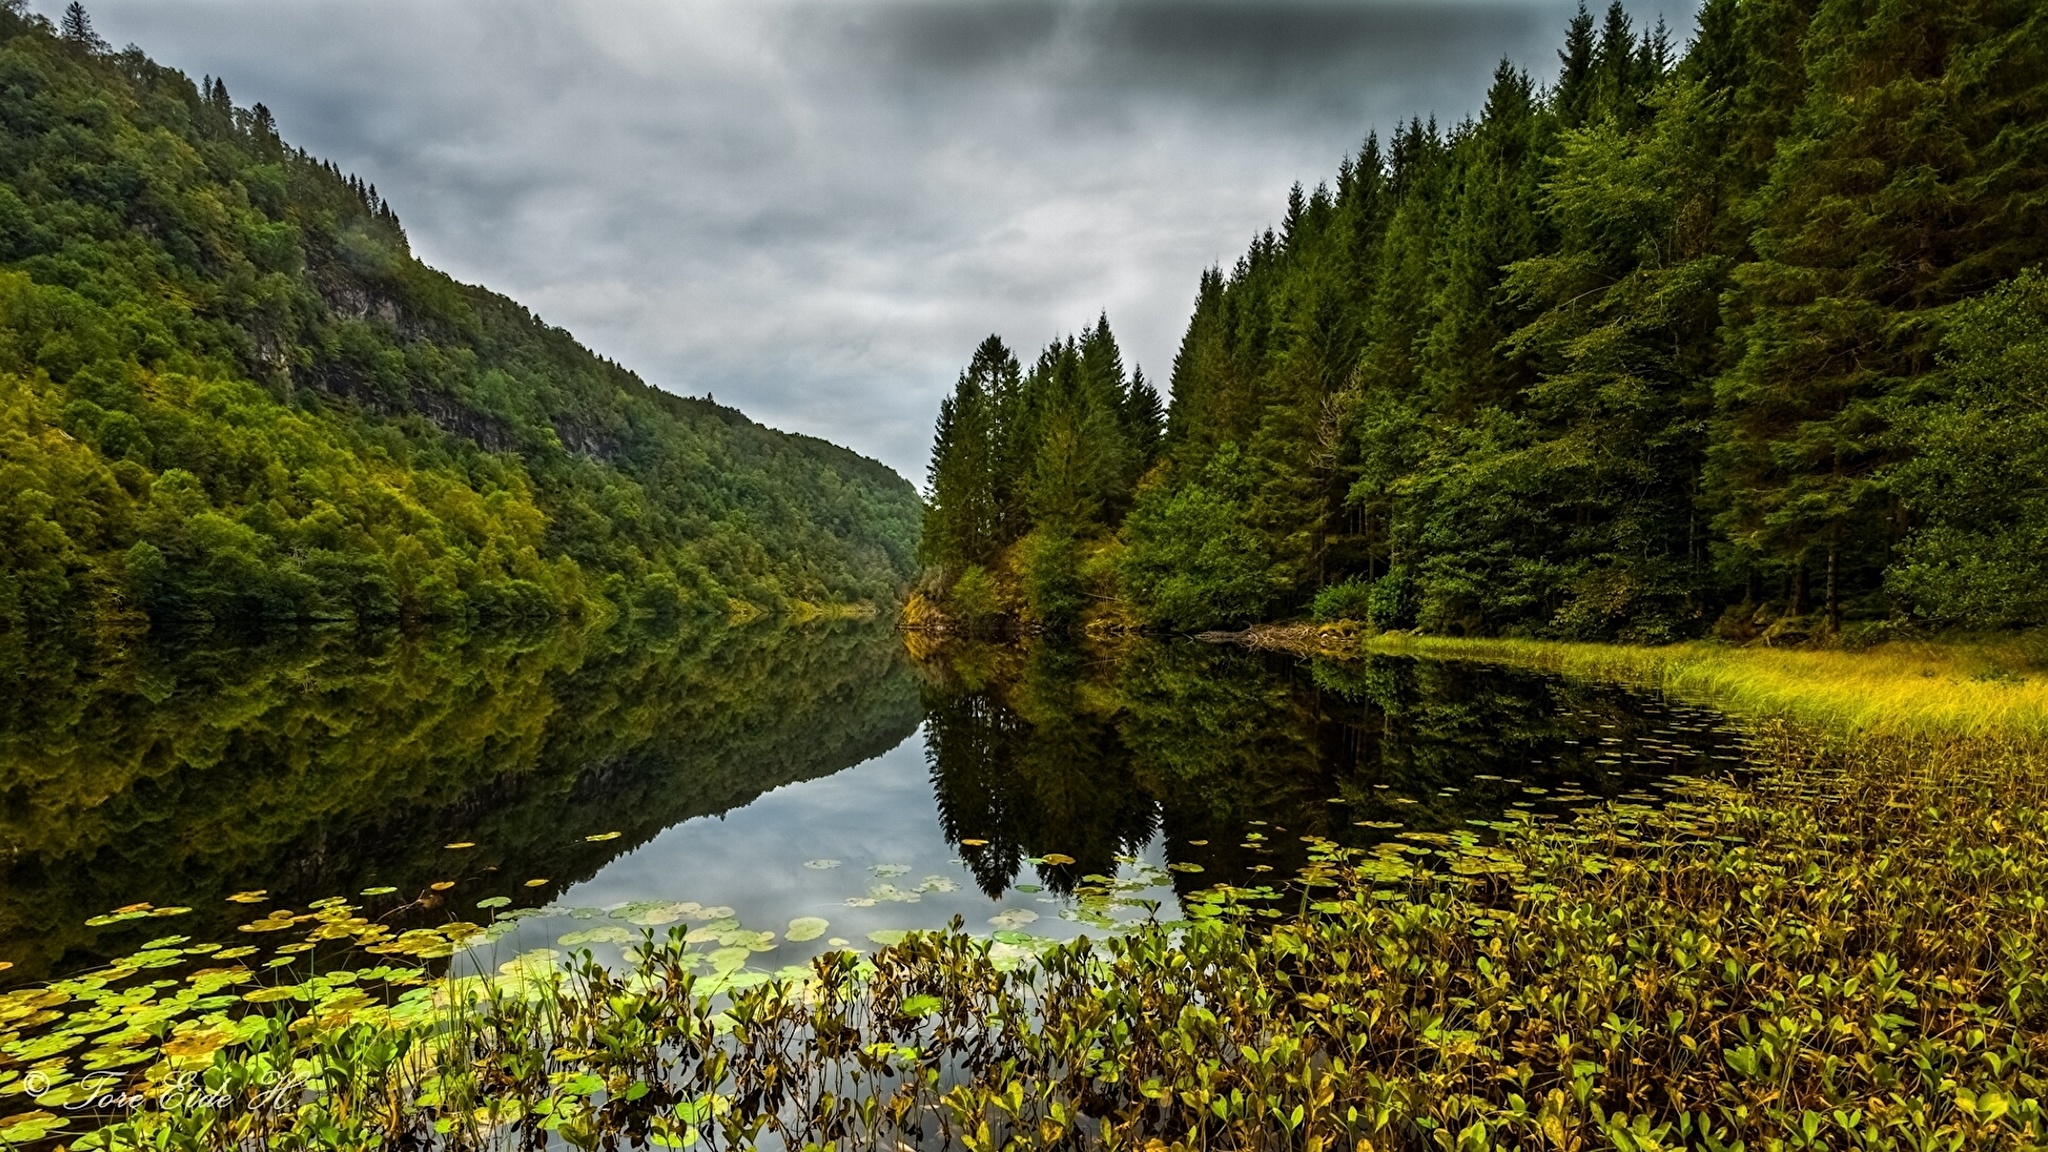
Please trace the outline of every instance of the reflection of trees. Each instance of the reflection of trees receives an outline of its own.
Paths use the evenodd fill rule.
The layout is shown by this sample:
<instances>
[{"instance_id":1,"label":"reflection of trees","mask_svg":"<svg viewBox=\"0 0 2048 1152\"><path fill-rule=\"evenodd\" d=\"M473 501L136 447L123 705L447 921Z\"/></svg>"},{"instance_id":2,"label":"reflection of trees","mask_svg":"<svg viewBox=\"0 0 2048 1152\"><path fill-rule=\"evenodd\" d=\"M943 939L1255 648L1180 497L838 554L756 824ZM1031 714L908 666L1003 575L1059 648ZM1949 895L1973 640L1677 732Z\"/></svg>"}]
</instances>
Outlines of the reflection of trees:
<instances>
[{"instance_id":1,"label":"reflection of trees","mask_svg":"<svg viewBox=\"0 0 2048 1152\"><path fill-rule=\"evenodd\" d=\"M1175 642L1132 642L1099 652L1034 643L1015 646L951 645L925 659L928 757L945 831L951 840L988 840L962 851L983 887L994 894L1015 879L1023 858L1060 851L1081 861L1074 871L1096 870L1161 829L1170 859L1203 866L1190 885L1249 878L1261 863L1283 878L1303 861L1305 834L1364 844L1392 833L1362 825L1396 823L1415 830L1448 830L1495 817L1530 786L1555 788L1568 780L1597 795L1626 791L1642 780L1626 768L1597 766L1599 735L1635 740L1657 723L1658 705L1644 696L1503 668L1386 657L1308 663L1234 648ZM1266 837L1258 849L1243 848L1247 831Z\"/></svg>"},{"instance_id":2,"label":"reflection of trees","mask_svg":"<svg viewBox=\"0 0 2048 1152\"><path fill-rule=\"evenodd\" d=\"M412 893L434 880L505 871L488 886L538 901L677 821L742 805L766 789L852 765L900 742L918 722L917 692L886 626L639 634L628 630L404 636L321 631L263 643L215 637L96 646L8 636L0 640L0 672L10 683L0 710L0 834L8 852L0 929L16 977L71 963L62 953L98 947L83 918L133 900L195 905L198 915L172 922L180 932L218 932L240 910L221 898L241 888L267 888L289 903L387 883ZM458 857L440 847L457 838L480 846ZM583 835L620 830L619 840L589 844ZM548 887L521 889L525 877L549 877Z\"/></svg>"},{"instance_id":3,"label":"reflection of trees","mask_svg":"<svg viewBox=\"0 0 2048 1152\"><path fill-rule=\"evenodd\" d=\"M1068 890L1080 875L1115 870L1115 855L1141 847L1154 833L1154 813L1149 797L1136 786L1113 720L1114 698L1094 691L1086 653L1065 647L1035 645L1007 653L985 647L944 672L927 689L927 749L942 826L951 841L986 840L986 845L964 845L962 854L983 890L998 895L1015 879L1026 855L1067 854L1075 864L1040 868L1041 880L1056 890Z\"/></svg>"}]
</instances>

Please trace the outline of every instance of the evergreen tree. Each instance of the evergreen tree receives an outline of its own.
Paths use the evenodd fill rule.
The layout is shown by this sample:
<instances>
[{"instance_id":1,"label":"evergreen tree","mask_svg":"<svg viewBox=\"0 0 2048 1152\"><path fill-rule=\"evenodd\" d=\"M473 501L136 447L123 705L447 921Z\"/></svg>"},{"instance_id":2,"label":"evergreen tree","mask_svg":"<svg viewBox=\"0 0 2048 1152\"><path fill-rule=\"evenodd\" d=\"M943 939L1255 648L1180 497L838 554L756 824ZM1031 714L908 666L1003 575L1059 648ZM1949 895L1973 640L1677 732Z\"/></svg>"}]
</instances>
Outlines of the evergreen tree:
<instances>
[{"instance_id":1,"label":"evergreen tree","mask_svg":"<svg viewBox=\"0 0 2048 1152\"><path fill-rule=\"evenodd\" d=\"M1756 203L1755 261L1736 270L1738 361L1720 383L1722 434L1714 449L1712 480L1724 529L1740 561L1783 583L1791 611L1817 607L1837 623L1849 597L1877 594L1904 519L1880 477L1902 448L1891 432L1892 416L1933 362L1951 306L2048 257L2048 173L2041 161L2048 104L2048 11L2018 0L1976 0L1933 6L1901 0L1827 0L1814 15L1808 39L1807 93Z\"/></svg>"},{"instance_id":2,"label":"evergreen tree","mask_svg":"<svg viewBox=\"0 0 2048 1152\"><path fill-rule=\"evenodd\" d=\"M72 0L60 18L60 34L65 39L95 52L105 52L108 46L96 33L87 10L78 0Z\"/></svg>"}]
</instances>

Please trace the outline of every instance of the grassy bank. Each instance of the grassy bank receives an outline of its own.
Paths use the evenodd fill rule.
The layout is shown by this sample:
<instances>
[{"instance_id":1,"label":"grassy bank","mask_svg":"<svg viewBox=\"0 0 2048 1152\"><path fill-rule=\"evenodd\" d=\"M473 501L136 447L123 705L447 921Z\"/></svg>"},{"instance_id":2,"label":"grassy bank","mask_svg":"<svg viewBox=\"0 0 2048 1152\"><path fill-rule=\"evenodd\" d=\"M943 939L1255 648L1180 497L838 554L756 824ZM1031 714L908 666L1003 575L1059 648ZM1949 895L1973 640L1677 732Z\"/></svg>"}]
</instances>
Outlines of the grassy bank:
<instances>
[{"instance_id":1,"label":"grassy bank","mask_svg":"<svg viewBox=\"0 0 2048 1152\"><path fill-rule=\"evenodd\" d=\"M1970 642L1895 642L1863 650L1740 647L1702 642L1653 647L1510 639L1467 639L1395 633L1368 634L1354 624L1261 626L1237 637L1261 647L1332 656L1378 653L1493 662L1552 671L1575 677L1655 686L1682 697L1755 717L1778 716L1818 731L1869 736L1924 736L2048 740L2048 650L2019 639Z\"/></svg>"},{"instance_id":2,"label":"grassy bank","mask_svg":"<svg viewBox=\"0 0 2048 1152\"><path fill-rule=\"evenodd\" d=\"M1516 814L1464 833L1402 832L1371 851L1323 847L1300 883L1274 890L1216 889L1188 901L1185 921L1147 925L1100 942L1028 949L953 932L916 936L873 953L829 953L799 979L717 984L719 940L678 933L648 943L624 971L580 960L521 964L485 979L436 978L398 963L286 982L221 964L150 991L148 970L8 997L0 1094L38 1057L45 1080L67 1060L66 1026L97 1054L120 1050L101 1020L148 1018L150 1004L200 994L210 1013L162 1019L137 1097L69 1131L0 1120L0 1140L44 1131L83 1147L160 1149L608 1146L1303 1149L2022 1149L2048 1146L2048 758L2025 674L1976 679L1968 652L1766 653L1379 639L1377 648L1521 663L1660 684L1807 721L1758 723L1754 771L1742 781L1671 782L1668 803L1589 806L1562 823ZM338 902L302 916L314 939L377 935L377 928ZM1982 720L1944 699L1943 676L2014 696ZM473 926L418 938L413 955L444 955ZM1358 637L1323 631L1316 642L1356 652ZM55 1122L79 1090L40 1109Z\"/></svg>"}]
</instances>

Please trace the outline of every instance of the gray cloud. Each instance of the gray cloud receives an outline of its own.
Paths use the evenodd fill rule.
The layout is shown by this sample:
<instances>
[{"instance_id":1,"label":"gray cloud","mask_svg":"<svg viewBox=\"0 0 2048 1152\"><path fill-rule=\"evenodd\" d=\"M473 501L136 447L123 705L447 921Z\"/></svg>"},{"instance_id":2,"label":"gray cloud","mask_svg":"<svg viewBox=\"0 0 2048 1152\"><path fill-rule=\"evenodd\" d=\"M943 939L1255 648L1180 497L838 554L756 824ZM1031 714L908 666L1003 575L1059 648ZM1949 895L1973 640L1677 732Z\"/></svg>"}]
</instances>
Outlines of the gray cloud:
<instances>
[{"instance_id":1,"label":"gray cloud","mask_svg":"<svg viewBox=\"0 0 2048 1152\"><path fill-rule=\"evenodd\" d=\"M830 437L921 478L931 413L976 341L997 330L1024 353L1107 310L1132 359L1164 378L1201 268L1229 260L1281 211L1287 186L1324 180L1367 134L1420 114L1451 123L1477 110L1495 63L1504 56L1547 79L1572 2L1553 0L563 0L99 0L90 6L101 34L194 74L224 75L238 104L265 101L290 139L371 179L400 212L421 257L457 276L510 294L660 386L735 403L766 423ZM1679 33L1689 27L1691 4L1675 0L1664 11Z\"/></svg>"}]
</instances>

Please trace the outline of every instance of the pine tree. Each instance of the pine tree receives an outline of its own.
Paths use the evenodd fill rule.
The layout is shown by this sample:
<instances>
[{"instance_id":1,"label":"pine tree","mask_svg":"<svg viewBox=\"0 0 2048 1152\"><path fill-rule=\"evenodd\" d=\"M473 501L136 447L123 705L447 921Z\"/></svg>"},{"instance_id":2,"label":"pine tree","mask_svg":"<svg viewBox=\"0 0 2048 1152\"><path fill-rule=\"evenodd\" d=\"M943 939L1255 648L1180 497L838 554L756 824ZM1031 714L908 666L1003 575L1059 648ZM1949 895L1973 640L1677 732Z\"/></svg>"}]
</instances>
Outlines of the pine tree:
<instances>
[{"instance_id":1,"label":"pine tree","mask_svg":"<svg viewBox=\"0 0 2048 1152\"><path fill-rule=\"evenodd\" d=\"M96 33L86 9L78 0L72 0L60 18L60 34L67 40L96 52L104 52L108 46Z\"/></svg>"}]
</instances>

